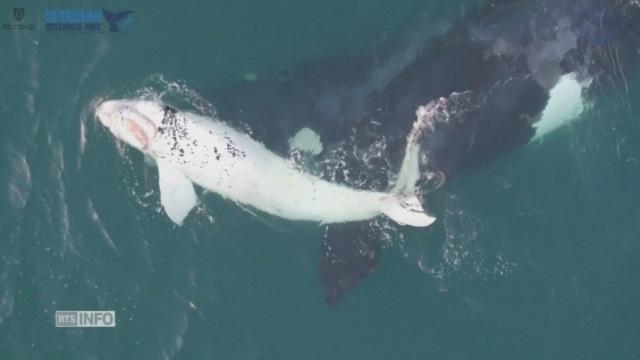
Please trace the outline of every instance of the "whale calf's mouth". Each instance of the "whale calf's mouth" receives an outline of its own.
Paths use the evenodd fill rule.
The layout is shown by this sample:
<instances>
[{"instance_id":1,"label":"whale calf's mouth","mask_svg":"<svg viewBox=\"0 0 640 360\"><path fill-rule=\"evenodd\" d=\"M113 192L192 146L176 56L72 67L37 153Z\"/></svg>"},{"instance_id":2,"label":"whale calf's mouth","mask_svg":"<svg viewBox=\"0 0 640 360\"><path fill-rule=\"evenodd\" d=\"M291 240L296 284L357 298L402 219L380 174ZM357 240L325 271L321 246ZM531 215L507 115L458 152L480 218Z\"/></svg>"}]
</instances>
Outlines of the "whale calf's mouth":
<instances>
[{"instance_id":1,"label":"whale calf's mouth","mask_svg":"<svg viewBox=\"0 0 640 360\"><path fill-rule=\"evenodd\" d=\"M96 109L96 116L101 123L110 130L113 135L132 146L143 151L147 149L152 139L156 136L158 126L154 120L160 112L158 106L151 102L139 100L109 100L100 103Z\"/></svg>"},{"instance_id":2,"label":"whale calf's mouth","mask_svg":"<svg viewBox=\"0 0 640 360\"><path fill-rule=\"evenodd\" d=\"M129 122L127 125L131 133L138 141L141 145L143 149L147 148L149 144L149 140L145 133L143 129L134 122Z\"/></svg>"}]
</instances>

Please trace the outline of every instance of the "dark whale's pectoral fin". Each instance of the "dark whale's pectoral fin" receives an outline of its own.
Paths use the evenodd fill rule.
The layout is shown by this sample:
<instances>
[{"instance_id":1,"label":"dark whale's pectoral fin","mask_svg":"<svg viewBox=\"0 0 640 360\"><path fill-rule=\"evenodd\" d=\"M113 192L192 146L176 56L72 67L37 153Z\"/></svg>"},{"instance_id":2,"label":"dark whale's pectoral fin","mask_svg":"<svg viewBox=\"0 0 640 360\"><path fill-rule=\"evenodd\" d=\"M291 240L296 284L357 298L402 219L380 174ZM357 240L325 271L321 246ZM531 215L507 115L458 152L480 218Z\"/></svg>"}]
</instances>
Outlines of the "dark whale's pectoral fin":
<instances>
[{"instance_id":1,"label":"dark whale's pectoral fin","mask_svg":"<svg viewBox=\"0 0 640 360\"><path fill-rule=\"evenodd\" d=\"M331 305L337 304L344 295L372 273L379 261L380 251L379 235L369 222L354 222L356 223L332 224L327 227L321 247L320 276L324 287L325 300Z\"/></svg>"}]
</instances>

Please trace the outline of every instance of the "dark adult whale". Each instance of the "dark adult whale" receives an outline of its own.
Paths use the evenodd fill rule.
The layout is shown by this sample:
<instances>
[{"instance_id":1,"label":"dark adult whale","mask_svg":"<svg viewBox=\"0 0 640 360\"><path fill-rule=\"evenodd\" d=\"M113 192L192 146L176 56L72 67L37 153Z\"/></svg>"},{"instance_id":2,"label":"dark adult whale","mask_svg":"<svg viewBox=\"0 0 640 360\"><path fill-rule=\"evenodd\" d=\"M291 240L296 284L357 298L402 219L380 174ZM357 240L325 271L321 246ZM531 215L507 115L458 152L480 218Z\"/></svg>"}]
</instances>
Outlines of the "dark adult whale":
<instances>
[{"instance_id":1,"label":"dark adult whale","mask_svg":"<svg viewBox=\"0 0 640 360\"><path fill-rule=\"evenodd\" d=\"M416 45L415 41L385 54L375 53L368 58L347 62L343 60L303 67L297 71L277 77L243 84L215 95L217 109L224 119L234 119L250 127L254 137L263 141L276 152L286 153L285 140L302 128L310 128L319 134L324 146L319 162L328 165L323 168L322 176L363 189L386 189L396 182L395 174L401 166L406 135L412 129L420 144L420 180L425 191L451 177L469 172L496 157L523 146L576 116L588 99L607 89L624 89L637 62L640 36L640 11L638 3L622 0L532 0L493 1L480 11L455 25L441 37ZM371 274L379 258L378 233L365 222L328 226L322 248L321 275L327 301L334 304L362 279Z\"/></svg>"}]
</instances>

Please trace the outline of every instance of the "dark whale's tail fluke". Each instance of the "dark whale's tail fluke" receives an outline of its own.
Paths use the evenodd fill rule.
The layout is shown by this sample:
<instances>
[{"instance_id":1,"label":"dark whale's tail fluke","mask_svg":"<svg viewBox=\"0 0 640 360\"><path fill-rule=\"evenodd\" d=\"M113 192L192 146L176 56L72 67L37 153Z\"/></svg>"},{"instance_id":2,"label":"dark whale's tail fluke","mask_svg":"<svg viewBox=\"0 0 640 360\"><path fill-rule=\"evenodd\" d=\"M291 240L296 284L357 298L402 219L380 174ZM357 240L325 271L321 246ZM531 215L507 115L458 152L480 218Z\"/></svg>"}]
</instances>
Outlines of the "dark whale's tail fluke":
<instances>
[{"instance_id":1,"label":"dark whale's tail fluke","mask_svg":"<svg viewBox=\"0 0 640 360\"><path fill-rule=\"evenodd\" d=\"M379 263L380 249L378 230L368 222L356 222L350 223L334 224L327 226L321 246L320 275L324 290L325 301L330 305L335 305L348 292L352 289L362 280L372 274L375 267Z\"/></svg>"},{"instance_id":2,"label":"dark whale's tail fluke","mask_svg":"<svg viewBox=\"0 0 640 360\"><path fill-rule=\"evenodd\" d=\"M327 227L321 248L320 272L327 303L331 305L336 304L347 292L353 288L362 280L372 274L379 261L381 231L370 222L352 222L354 223L332 224ZM427 214L421 204L416 186L420 176L419 156L420 150L419 140L425 127L425 118L431 115L422 106L416 113L418 117L411 132L407 138L404 158L395 184L390 190L389 194L381 199L381 211L387 216L399 224L420 227L430 226L436 219Z\"/></svg>"}]
</instances>

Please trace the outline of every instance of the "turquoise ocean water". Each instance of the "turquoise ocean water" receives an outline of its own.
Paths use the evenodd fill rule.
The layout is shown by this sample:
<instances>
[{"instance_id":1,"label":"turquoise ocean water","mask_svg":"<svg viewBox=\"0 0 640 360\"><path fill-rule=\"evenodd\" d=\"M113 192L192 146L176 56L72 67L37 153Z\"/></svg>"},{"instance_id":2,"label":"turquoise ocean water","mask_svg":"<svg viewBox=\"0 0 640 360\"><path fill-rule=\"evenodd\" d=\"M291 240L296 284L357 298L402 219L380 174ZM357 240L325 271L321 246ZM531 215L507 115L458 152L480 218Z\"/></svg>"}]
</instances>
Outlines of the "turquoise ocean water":
<instances>
[{"instance_id":1,"label":"turquoise ocean water","mask_svg":"<svg viewBox=\"0 0 640 360\"><path fill-rule=\"evenodd\" d=\"M572 124L430 194L427 202L439 221L427 230L403 230L387 239L382 261L376 272L335 307L325 305L317 269L321 227L253 215L210 194L180 228L173 225L160 209L156 172L139 154L116 144L94 118L92 108L100 99L125 97L152 91L168 91L197 107L210 108L207 95L244 81L269 77L305 63L355 56L395 37L417 30L426 37L436 36L484 2L472 1L240 1L87 3L71 1L0 4L0 20L12 22L14 6L25 7L25 21L38 20L47 8L108 8L137 11L127 33L93 33L1 32L0 40L0 359L634 359L640 357L640 84L632 75L628 91L620 90L595 100L593 107ZM65 329L53 327L55 310L115 309L118 326L108 329Z\"/></svg>"}]
</instances>

